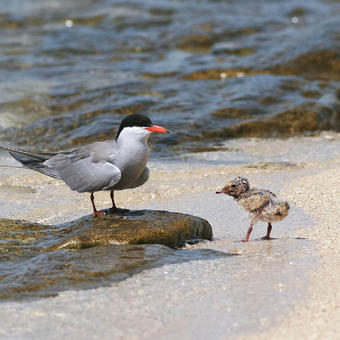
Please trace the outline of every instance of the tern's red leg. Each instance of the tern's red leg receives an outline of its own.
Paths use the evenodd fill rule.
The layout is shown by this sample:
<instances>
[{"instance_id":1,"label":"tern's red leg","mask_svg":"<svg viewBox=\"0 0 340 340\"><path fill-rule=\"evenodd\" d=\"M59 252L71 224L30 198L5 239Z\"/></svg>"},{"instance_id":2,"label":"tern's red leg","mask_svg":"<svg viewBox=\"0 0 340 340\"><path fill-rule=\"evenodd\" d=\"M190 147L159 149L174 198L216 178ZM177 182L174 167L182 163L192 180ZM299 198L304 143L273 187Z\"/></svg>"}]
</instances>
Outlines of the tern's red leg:
<instances>
[{"instance_id":1,"label":"tern's red leg","mask_svg":"<svg viewBox=\"0 0 340 340\"><path fill-rule=\"evenodd\" d=\"M91 201L93 209L93 213L95 217L96 216L100 214L104 214L104 212L102 211L97 211L96 206L95 208L94 197L93 191L90 196Z\"/></svg>"},{"instance_id":2,"label":"tern's red leg","mask_svg":"<svg viewBox=\"0 0 340 340\"><path fill-rule=\"evenodd\" d=\"M113 212L118 210L118 209L115 204L114 199L114 192L112 189L110 192L110 196L112 203L112 208L110 210Z\"/></svg>"},{"instance_id":3,"label":"tern's red leg","mask_svg":"<svg viewBox=\"0 0 340 340\"><path fill-rule=\"evenodd\" d=\"M262 237L263 240L270 240L270 235L272 228L272 227L271 223L268 223L267 232L266 236Z\"/></svg>"},{"instance_id":4,"label":"tern's red leg","mask_svg":"<svg viewBox=\"0 0 340 340\"><path fill-rule=\"evenodd\" d=\"M249 237L252 231L253 225L254 224L250 224L250 225L247 232L246 237L241 241L243 242L247 242L249 241Z\"/></svg>"}]
</instances>

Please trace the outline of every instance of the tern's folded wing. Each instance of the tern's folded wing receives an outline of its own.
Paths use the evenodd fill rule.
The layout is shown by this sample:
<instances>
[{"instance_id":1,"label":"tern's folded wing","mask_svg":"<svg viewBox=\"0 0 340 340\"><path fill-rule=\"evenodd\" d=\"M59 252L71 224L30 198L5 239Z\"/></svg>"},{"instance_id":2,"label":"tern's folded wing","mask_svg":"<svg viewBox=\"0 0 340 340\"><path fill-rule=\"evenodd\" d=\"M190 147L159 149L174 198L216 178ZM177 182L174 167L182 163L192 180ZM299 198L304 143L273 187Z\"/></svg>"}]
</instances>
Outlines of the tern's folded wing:
<instances>
[{"instance_id":1,"label":"tern's folded wing","mask_svg":"<svg viewBox=\"0 0 340 340\"><path fill-rule=\"evenodd\" d=\"M121 177L121 173L120 169L111 163L104 161L100 162L94 161L92 155L77 160L65 154L59 154L45 162L44 165L53 169L66 184L73 190L80 192L92 192L109 189L119 182Z\"/></svg>"}]
</instances>

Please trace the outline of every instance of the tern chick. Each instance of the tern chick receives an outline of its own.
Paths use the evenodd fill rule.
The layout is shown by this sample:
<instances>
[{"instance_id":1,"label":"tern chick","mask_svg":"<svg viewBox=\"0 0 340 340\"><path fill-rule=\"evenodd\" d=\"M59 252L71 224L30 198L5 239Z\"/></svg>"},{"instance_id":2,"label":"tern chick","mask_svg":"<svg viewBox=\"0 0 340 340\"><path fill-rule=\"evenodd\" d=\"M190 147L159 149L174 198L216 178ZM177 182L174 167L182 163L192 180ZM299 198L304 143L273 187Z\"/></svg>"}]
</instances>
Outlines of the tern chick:
<instances>
[{"instance_id":1,"label":"tern chick","mask_svg":"<svg viewBox=\"0 0 340 340\"><path fill-rule=\"evenodd\" d=\"M289 206L288 202L280 200L275 194L268 190L255 188L256 187L250 187L249 182L246 178L239 176L228 183L220 190L215 193L218 194L224 193L233 197L239 205L249 212L249 215L251 219L249 228L245 237L242 241L244 242L248 242L254 224L258 221L268 222L267 233L262 239L269 240L272 227L271 223L277 221L283 220L288 214Z\"/></svg>"}]
</instances>

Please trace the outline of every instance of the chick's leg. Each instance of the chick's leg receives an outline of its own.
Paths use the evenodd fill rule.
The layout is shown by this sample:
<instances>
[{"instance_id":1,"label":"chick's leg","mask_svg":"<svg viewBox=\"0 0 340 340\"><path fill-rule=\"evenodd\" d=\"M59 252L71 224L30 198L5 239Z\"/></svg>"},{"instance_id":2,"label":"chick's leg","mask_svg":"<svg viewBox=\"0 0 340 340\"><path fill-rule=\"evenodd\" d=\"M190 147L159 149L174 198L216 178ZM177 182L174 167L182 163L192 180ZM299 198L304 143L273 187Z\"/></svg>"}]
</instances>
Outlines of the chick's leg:
<instances>
[{"instance_id":1,"label":"chick's leg","mask_svg":"<svg viewBox=\"0 0 340 340\"><path fill-rule=\"evenodd\" d=\"M245 237L242 241L243 242L248 242L249 240L250 235L252 231L254 225L258 220L257 216L252 214L251 213L249 217L251 217L250 225L248 229L247 233Z\"/></svg>"},{"instance_id":2,"label":"chick's leg","mask_svg":"<svg viewBox=\"0 0 340 340\"><path fill-rule=\"evenodd\" d=\"M272 228L272 227L271 223L268 223L267 232L267 234L263 237L261 238L264 240L270 240L271 238L270 239L270 235Z\"/></svg>"},{"instance_id":3,"label":"chick's leg","mask_svg":"<svg viewBox=\"0 0 340 340\"><path fill-rule=\"evenodd\" d=\"M249 228L248 229L247 233L245 237L242 241L243 242L247 242L249 241L249 237L252 231L253 225L254 224L250 224Z\"/></svg>"}]
</instances>

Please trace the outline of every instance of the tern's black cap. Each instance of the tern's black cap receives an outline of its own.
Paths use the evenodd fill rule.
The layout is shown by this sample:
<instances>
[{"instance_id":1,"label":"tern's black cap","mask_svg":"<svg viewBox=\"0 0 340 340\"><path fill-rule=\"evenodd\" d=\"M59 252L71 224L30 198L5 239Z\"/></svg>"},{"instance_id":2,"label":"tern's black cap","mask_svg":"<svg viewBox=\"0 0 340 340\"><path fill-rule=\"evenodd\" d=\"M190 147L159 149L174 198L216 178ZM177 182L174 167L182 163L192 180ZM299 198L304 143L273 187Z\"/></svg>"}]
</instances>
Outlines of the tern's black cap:
<instances>
[{"instance_id":1,"label":"tern's black cap","mask_svg":"<svg viewBox=\"0 0 340 340\"><path fill-rule=\"evenodd\" d=\"M119 135L124 128L127 127L151 127L152 125L152 123L150 119L146 116L138 114L132 114L126 117L122 120L117 134L116 139L118 139Z\"/></svg>"}]
</instances>

